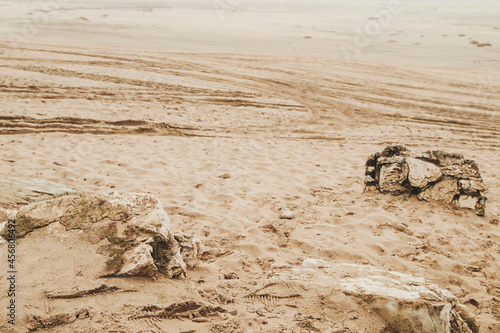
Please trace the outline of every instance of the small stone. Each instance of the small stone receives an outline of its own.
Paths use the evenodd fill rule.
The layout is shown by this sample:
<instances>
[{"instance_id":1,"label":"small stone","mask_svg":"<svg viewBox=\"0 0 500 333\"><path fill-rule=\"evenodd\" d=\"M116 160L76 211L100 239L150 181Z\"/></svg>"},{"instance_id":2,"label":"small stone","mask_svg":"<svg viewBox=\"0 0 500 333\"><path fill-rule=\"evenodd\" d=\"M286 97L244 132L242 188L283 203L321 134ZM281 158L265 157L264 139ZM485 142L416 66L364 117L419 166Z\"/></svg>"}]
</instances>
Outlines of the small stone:
<instances>
[{"instance_id":1,"label":"small stone","mask_svg":"<svg viewBox=\"0 0 500 333\"><path fill-rule=\"evenodd\" d=\"M116 276L143 276L150 277L155 276L158 272L158 270L151 255L153 248L149 245L145 244L141 244L133 249L128 251L123 254L123 265L120 271Z\"/></svg>"},{"instance_id":2,"label":"small stone","mask_svg":"<svg viewBox=\"0 0 500 333\"><path fill-rule=\"evenodd\" d=\"M280 219L292 219L294 218L293 214L291 210L287 208L281 208L280 211Z\"/></svg>"},{"instance_id":3,"label":"small stone","mask_svg":"<svg viewBox=\"0 0 500 333\"><path fill-rule=\"evenodd\" d=\"M229 280L235 279L239 279L239 278L238 274L234 272L229 272L231 273L224 274L224 279Z\"/></svg>"},{"instance_id":4,"label":"small stone","mask_svg":"<svg viewBox=\"0 0 500 333\"><path fill-rule=\"evenodd\" d=\"M184 262L188 268L193 268L197 266L200 260L201 256L201 241L191 235L179 233L174 234L174 239L178 242L180 249L180 253Z\"/></svg>"},{"instance_id":5,"label":"small stone","mask_svg":"<svg viewBox=\"0 0 500 333\"><path fill-rule=\"evenodd\" d=\"M368 186L375 185L376 183L375 179L372 176L368 175L364 177L366 178L365 179L364 182L366 186Z\"/></svg>"},{"instance_id":6,"label":"small stone","mask_svg":"<svg viewBox=\"0 0 500 333\"><path fill-rule=\"evenodd\" d=\"M487 200L486 197L482 197L480 198L479 198L475 206L475 211L476 215L480 216L484 216L485 215L486 201Z\"/></svg>"},{"instance_id":7,"label":"small stone","mask_svg":"<svg viewBox=\"0 0 500 333\"><path fill-rule=\"evenodd\" d=\"M231 175L227 173L223 174L218 176L218 177L223 179L227 179L231 178Z\"/></svg>"}]
</instances>

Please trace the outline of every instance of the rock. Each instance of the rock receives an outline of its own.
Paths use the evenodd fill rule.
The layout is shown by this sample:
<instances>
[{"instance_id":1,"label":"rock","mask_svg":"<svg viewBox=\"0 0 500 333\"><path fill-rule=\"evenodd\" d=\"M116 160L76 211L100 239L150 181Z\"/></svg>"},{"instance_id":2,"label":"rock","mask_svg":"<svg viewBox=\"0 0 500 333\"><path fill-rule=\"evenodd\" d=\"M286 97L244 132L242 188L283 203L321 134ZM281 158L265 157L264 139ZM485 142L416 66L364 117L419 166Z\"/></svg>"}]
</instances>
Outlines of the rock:
<instances>
[{"instance_id":1,"label":"rock","mask_svg":"<svg viewBox=\"0 0 500 333\"><path fill-rule=\"evenodd\" d=\"M418 198L422 200L429 201L441 201L449 203L452 203L455 198L459 193L459 190L456 178L451 178L445 177L444 179L430 187L423 190L418 194Z\"/></svg>"},{"instance_id":2,"label":"rock","mask_svg":"<svg viewBox=\"0 0 500 333\"><path fill-rule=\"evenodd\" d=\"M415 158L406 158L409 170L408 176L408 180L411 186L418 188L422 188L426 187L430 183L435 182L441 178L442 174L440 168L431 163L425 162Z\"/></svg>"},{"instance_id":3,"label":"rock","mask_svg":"<svg viewBox=\"0 0 500 333\"><path fill-rule=\"evenodd\" d=\"M376 186L377 184L377 183L373 177L369 175L366 175L364 181L364 187L363 192L365 191L367 187L372 186Z\"/></svg>"},{"instance_id":4,"label":"rock","mask_svg":"<svg viewBox=\"0 0 500 333\"><path fill-rule=\"evenodd\" d=\"M463 155L455 153L450 153L439 150L433 150L431 151L427 151L416 156L418 158L432 162L442 167L446 167L448 166L455 165L459 166L464 164L465 161Z\"/></svg>"},{"instance_id":5,"label":"rock","mask_svg":"<svg viewBox=\"0 0 500 333\"><path fill-rule=\"evenodd\" d=\"M181 277L186 275L186 272L187 266L184 262L182 257L180 253L174 253L176 254L169 256L171 257L163 256L169 260L166 263L161 266L161 272L166 275L170 277Z\"/></svg>"},{"instance_id":6,"label":"rock","mask_svg":"<svg viewBox=\"0 0 500 333\"><path fill-rule=\"evenodd\" d=\"M174 234L174 238L178 243L180 247L180 253L184 262L188 268L193 268L197 266L201 257L201 244L200 240L190 235L182 234L178 234Z\"/></svg>"},{"instance_id":7,"label":"rock","mask_svg":"<svg viewBox=\"0 0 500 333\"><path fill-rule=\"evenodd\" d=\"M287 208L281 208L280 211L280 215L279 213L280 219L292 219L294 218L293 214L291 210Z\"/></svg>"},{"instance_id":8,"label":"rock","mask_svg":"<svg viewBox=\"0 0 500 333\"><path fill-rule=\"evenodd\" d=\"M477 198L466 195L460 195L458 201L458 205L462 208L475 209L476 204L477 202Z\"/></svg>"},{"instance_id":9,"label":"rock","mask_svg":"<svg viewBox=\"0 0 500 333\"><path fill-rule=\"evenodd\" d=\"M405 193L416 193L419 199L429 201L439 201L456 204L467 208L474 209L477 215L484 216L485 212L487 190L483 182L479 168L476 162L465 158L460 154L446 152L439 150L432 150L421 153L415 153L402 145L394 144L387 147L381 152L370 155L366 162L364 190L371 187L376 187L380 192L398 195ZM476 200L474 204L464 201L468 197L472 197Z\"/></svg>"},{"instance_id":10,"label":"rock","mask_svg":"<svg viewBox=\"0 0 500 333\"><path fill-rule=\"evenodd\" d=\"M8 220L14 220L17 213L17 211L15 210L4 209L0 208L0 236L4 231L4 229L7 224ZM0 237L0 244L2 244L6 242L5 238ZM5 229L5 233L9 232Z\"/></svg>"},{"instance_id":11,"label":"rock","mask_svg":"<svg viewBox=\"0 0 500 333\"><path fill-rule=\"evenodd\" d=\"M402 333L418 332L423 333L463 333L478 332L479 330L472 317L465 315L462 308L457 311L458 300L452 293L437 286L422 278L417 278L407 274L381 270L369 265L361 265L338 263L333 263L320 268L304 268L304 264L300 267L284 268L274 272L270 282L287 286L292 289L316 288L320 285L324 286L333 291L340 291L345 294L359 299L369 306L382 318L387 322L391 331Z\"/></svg>"},{"instance_id":12,"label":"rock","mask_svg":"<svg viewBox=\"0 0 500 333\"><path fill-rule=\"evenodd\" d=\"M149 235L160 234L164 237L169 237L170 227L170 221L159 202L152 194L121 194L112 192L107 194L83 197L71 196L66 196L21 207L17 215L17 236L22 237L36 228L42 227L54 222L59 222L68 229L91 230L96 233L101 233L97 226L101 226L100 221L110 225L114 222L125 224L129 230L136 230ZM105 235L96 235L102 239ZM125 232L121 229L120 233Z\"/></svg>"},{"instance_id":13,"label":"rock","mask_svg":"<svg viewBox=\"0 0 500 333\"><path fill-rule=\"evenodd\" d=\"M468 327L473 333L479 332L479 327L476 321L475 317L465 306L461 304L457 304L455 308L456 313L460 315L458 317L455 315L456 320L453 322L455 322L457 327L453 328L452 326L452 331L455 332L461 332L465 331L465 328L463 324L464 321L467 325L467 329Z\"/></svg>"},{"instance_id":14,"label":"rock","mask_svg":"<svg viewBox=\"0 0 500 333\"><path fill-rule=\"evenodd\" d=\"M469 196L480 196L482 192L484 192L486 189L481 179L475 178L472 179L459 179L458 184L460 189L460 193Z\"/></svg>"},{"instance_id":15,"label":"rock","mask_svg":"<svg viewBox=\"0 0 500 333\"><path fill-rule=\"evenodd\" d=\"M486 197L480 197L475 206L475 211L476 215L481 216L485 216L486 202Z\"/></svg>"},{"instance_id":16,"label":"rock","mask_svg":"<svg viewBox=\"0 0 500 333\"><path fill-rule=\"evenodd\" d=\"M94 244L102 242L104 249L110 255L103 276L153 276L159 273L171 277L178 277L186 274L186 269L195 267L199 263L200 253L200 242L191 236L180 234L174 236L171 230L170 220L159 202L153 195L132 193L124 194L112 192L105 194L80 196L63 196L55 199L34 203L20 207L16 218L17 226L16 233L19 238L36 229L54 223L59 223L67 230L74 229L81 230L81 237ZM5 236L5 229L1 236Z\"/></svg>"},{"instance_id":17,"label":"rock","mask_svg":"<svg viewBox=\"0 0 500 333\"><path fill-rule=\"evenodd\" d=\"M120 271L115 275L120 276L141 276L152 277L158 274L158 269L151 255L153 248L149 245L143 243L132 249L128 251L123 254L123 265Z\"/></svg>"},{"instance_id":18,"label":"rock","mask_svg":"<svg viewBox=\"0 0 500 333\"><path fill-rule=\"evenodd\" d=\"M2 189L0 193L0 207L7 208L56 198L61 196L70 195L82 196L83 193L69 186L55 183L39 179L24 178L16 177L0 177L0 188Z\"/></svg>"},{"instance_id":19,"label":"rock","mask_svg":"<svg viewBox=\"0 0 500 333\"><path fill-rule=\"evenodd\" d=\"M405 145L399 144L391 144L384 149L380 155L383 157L401 156L405 156L405 154L410 151L409 150Z\"/></svg>"},{"instance_id":20,"label":"rock","mask_svg":"<svg viewBox=\"0 0 500 333\"><path fill-rule=\"evenodd\" d=\"M397 195L410 192L409 190L404 184L408 176L408 167L406 163L404 158L398 157L393 157L389 158L381 157L377 163L375 179L377 183L378 189L383 193L390 193Z\"/></svg>"},{"instance_id":21,"label":"rock","mask_svg":"<svg viewBox=\"0 0 500 333\"><path fill-rule=\"evenodd\" d=\"M375 153L371 155L370 155L366 162L367 170L367 172L373 172L375 171L375 167L377 163L378 159L381 155L381 153ZM371 167L369 170L368 167Z\"/></svg>"},{"instance_id":22,"label":"rock","mask_svg":"<svg viewBox=\"0 0 500 333\"><path fill-rule=\"evenodd\" d=\"M224 274L224 279L228 280L239 279L239 278L238 274L234 272L232 272Z\"/></svg>"}]
</instances>

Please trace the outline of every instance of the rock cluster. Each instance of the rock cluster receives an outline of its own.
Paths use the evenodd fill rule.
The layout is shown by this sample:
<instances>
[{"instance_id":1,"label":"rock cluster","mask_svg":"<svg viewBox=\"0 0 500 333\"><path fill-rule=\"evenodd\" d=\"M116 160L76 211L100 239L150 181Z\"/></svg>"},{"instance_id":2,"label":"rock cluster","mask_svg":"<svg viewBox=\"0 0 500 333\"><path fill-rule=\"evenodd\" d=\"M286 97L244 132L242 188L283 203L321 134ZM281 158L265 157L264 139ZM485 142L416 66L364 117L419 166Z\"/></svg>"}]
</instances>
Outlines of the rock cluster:
<instances>
[{"instance_id":1,"label":"rock cluster","mask_svg":"<svg viewBox=\"0 0 500 333\"><path fill-rule=\"evenodd\" d=\"M381 192L395 195L406 194L417 194L419 199L429 201L440 201L454 204L458 206L475 209L477 215L484 216L486 203L486 188L484 184L477 164L474 160L466 159L460 154L446 152L439 150L434 150L418 153L410 151L406 146L399 144L394 144L385 148L382 152L378 152L370 156L366 162L365 187L374 186Z\"/></svg>"},{"instance_id":2,"label":"rock cluster","mask_svg":"<svg viewBox=\"0 0 500 333\"><path fill-rule=\"evenodd\" d=\"M23 236L37 228L43 227L53 223L61 223L67 230L74 229L82 230L82 236L92 243L102 245L102 250L109 254L106 271L102 272L102 276L147 276L152 277L158 274L162 274L171 277L178 277L186 274L186 269L196 267L200 257L200 241L188 235L176 234L171 231L170 221L159 202L153 195L132 193L124 194L114 192L100 195L74 196L68 195L45 201L33 203L19 208L16 217L16 233L18 238ZM4 229L1 236L5 236L6 230Z\"/></svg>"}]
</instances>

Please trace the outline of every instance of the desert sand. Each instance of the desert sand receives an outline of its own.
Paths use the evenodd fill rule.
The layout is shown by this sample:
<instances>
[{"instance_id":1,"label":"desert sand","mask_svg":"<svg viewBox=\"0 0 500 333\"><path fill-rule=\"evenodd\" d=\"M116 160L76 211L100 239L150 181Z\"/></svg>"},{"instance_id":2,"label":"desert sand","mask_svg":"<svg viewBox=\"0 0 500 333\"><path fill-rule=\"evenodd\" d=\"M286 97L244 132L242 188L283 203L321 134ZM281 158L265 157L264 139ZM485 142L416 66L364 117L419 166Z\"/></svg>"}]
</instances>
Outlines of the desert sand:
<instances>
[{"instance_id":1,"label":"desert sand","mask_svg":"<svg viewBox=\"0 0 500 333\"><path fill-rule=\"evenodd\" d=\"M500 40L499 5L494 1L470 4L463 2L404 3L380 34L367 36L370 42L346 56L345 46L356 45L355 27L378 21L372 12L388 8L386 2L358 2L327 9L288 8L286 2L255 8L246 3L220 10L207 6L150 3L146 5L106 3L57 2L41 12L38 4L1 1L0 6L0 176L34 177L65 184L89 193L112 191L153 193L160 200L175 229L200 238L204 253L199 267L189 272L185 280L128 278L108 278L106 282L138 292L110 294L78 299L45 301L44 292L98 285L99 254L74 233L53 225L30 233L18 243L18 322L13 329L1 315L1 332L26 332L27 313L55 313L74 308L92 308L93 317L53 328L50 332L296 332L373 332L382 325L362 306L346 296L315 290L306 291L295 303L263 309L263 303L242 297L261 286L274 263L297 265L307 258L362 264L423 277L454 293L476 316L482 332L500 332L500 176ZM447 205L420 201L414 196L393 196L363 191L364 166L367 156L396 141L416 150L441 149L462 154L477 161L489 190L486 217ZM193 299L224 306L238 315L212 318L200 323L178 320L127 320L127 309L131 306L168 304ZM34 19L33 13L47 13L35 23L36 33L22 35L22 29ZM288 207L295 219L280 220L279 209ZM0 246L1 268L6 262L6 244ZM2 267L0 289L7 289ZM3 292L0 303L5 310L7 299ZM353 320L352 310L362 314Z\"/></svg>"}]
</instances>

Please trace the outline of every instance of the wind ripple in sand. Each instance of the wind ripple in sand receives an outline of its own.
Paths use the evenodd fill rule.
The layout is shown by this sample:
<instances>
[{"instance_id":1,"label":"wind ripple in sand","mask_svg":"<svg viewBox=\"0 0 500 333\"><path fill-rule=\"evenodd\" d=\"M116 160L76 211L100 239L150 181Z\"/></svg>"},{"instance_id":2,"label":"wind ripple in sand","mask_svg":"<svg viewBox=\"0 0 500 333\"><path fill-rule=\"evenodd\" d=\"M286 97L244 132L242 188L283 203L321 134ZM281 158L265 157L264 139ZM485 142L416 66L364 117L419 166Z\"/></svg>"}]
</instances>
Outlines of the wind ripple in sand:
<instances>
[{"instance_id":1,"label":"wind ripple in sand","mask_svg":"<svg viewBox=\"0 0 500 333\"><path fill-rule=\"evenodd\" d=\"M357 63L285 59L268 56L247 57L234 55L158 54L128 54L117 56L107 52L96 54L60 49L7 49L2 56L0 88L0 98L13 102L2 107L0 134L40 132L65 132L72 133L221 136L266 134L307 139L341 139L346 137L366 142L374 139L362 128L367 128L377 136L417 139L439 138L440 131L452 132L455 140L498 148L500 136L500 89L498 77L490 76L488 84L471 82L472 75ZM88 114L87 118L81 118L82 113Z\"/></svg>"}]
</instances>

